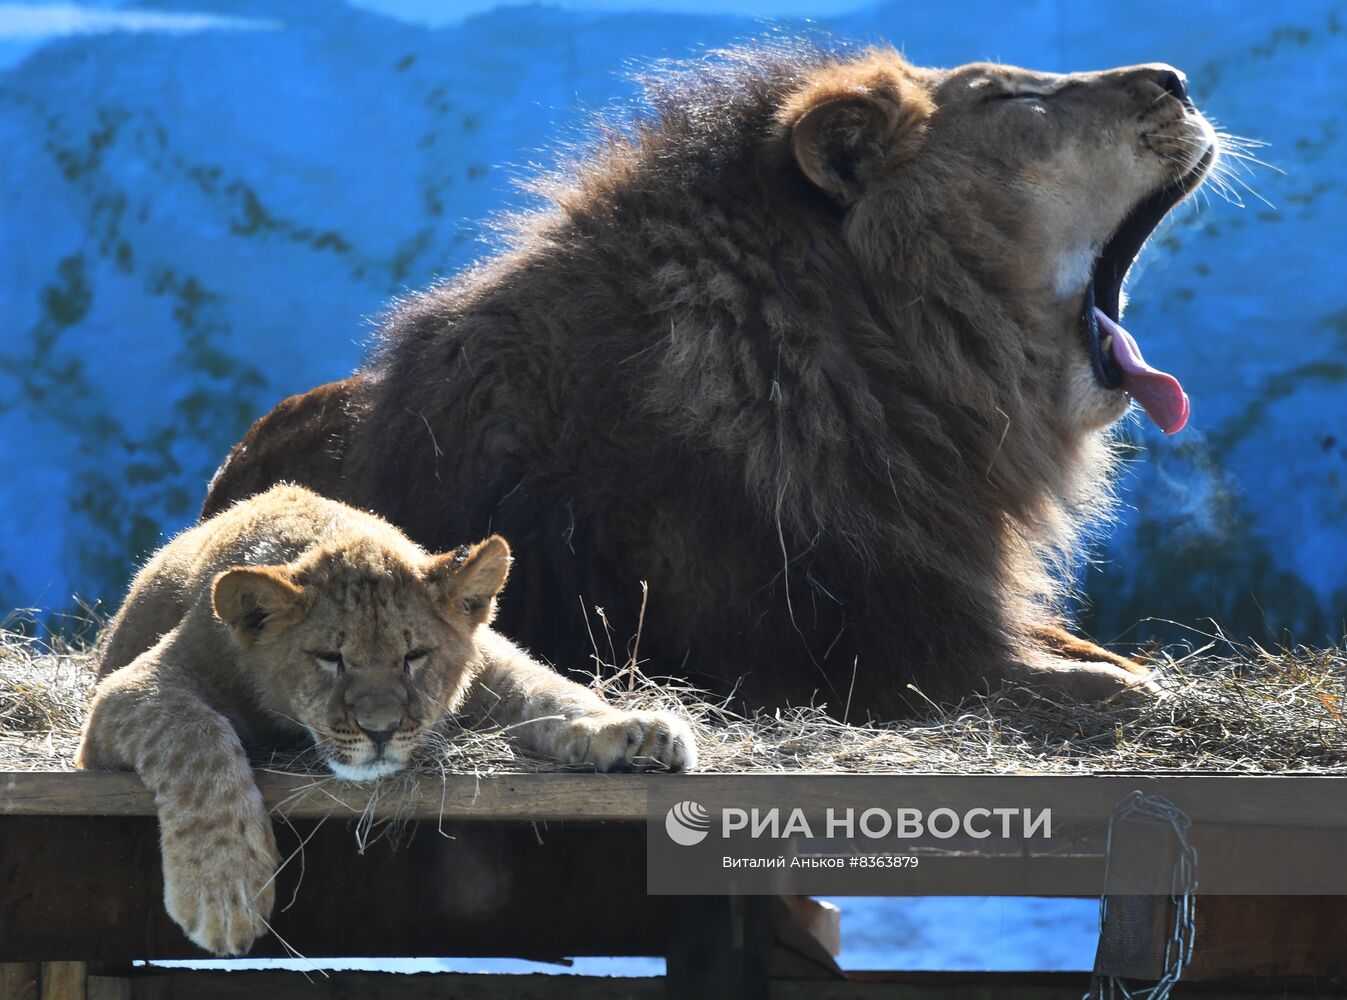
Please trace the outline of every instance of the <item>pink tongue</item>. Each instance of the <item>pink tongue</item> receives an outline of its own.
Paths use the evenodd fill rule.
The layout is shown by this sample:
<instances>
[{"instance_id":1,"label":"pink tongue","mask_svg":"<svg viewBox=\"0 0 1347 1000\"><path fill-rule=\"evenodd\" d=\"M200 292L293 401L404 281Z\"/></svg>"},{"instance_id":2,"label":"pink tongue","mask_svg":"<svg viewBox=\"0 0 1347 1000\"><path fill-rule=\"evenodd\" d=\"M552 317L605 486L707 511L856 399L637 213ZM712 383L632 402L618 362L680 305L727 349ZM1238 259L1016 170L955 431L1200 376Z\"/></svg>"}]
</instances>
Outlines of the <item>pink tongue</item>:
<instances>
[{"instance_id":1,"label":"pink tongue","mask_svg":"<svg viewBox=\"0 0 1347 1000\"><path fill-rule=\"evenodd\" d=\"M1180 383L1174 376L1151 367L1144 359L1134 338L1096 307L1095 314L1102 337L1112 336L1111 353L1122 372L1122 387L1147 413L1166 434L1175 434L1185 426L1189 416L1189 400Z\"/></svg>"}]
</instances>

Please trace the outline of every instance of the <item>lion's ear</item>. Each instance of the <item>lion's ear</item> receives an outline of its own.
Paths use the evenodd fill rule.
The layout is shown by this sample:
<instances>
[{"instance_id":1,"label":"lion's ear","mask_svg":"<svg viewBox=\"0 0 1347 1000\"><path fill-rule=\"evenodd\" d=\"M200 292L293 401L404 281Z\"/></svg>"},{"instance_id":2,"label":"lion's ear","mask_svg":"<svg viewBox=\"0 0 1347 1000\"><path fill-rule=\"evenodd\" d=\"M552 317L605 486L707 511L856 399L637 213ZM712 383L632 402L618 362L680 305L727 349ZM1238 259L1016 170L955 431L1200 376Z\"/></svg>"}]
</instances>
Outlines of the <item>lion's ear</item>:
<instances>
[{"instance_id":1,"label":"lion's ear","mask_svg":"<svg viewBox=\"0 0 1347 1000\"><path fill-rule=\"evenodd\" d=\"M272 635L302 619L308 609L306 590L294 581L288 569L283 566L248 566L231 568L217 575L213 581L212 600L215 617L229 626L235 639L240 645L249 646L260 638Z\"/></svg>"},{"instance_id":2,"label":"lion's ear","mask_svg":"<svg viewBox=\"0 0 1347 1000\"><path fill-rule=\"evenodd\" d=\"M437 601L451 614L465 616L473 625L489 623L495 616L497 596L503 587L509 572L511 561L510 548L502 537L494 535L474 546L464 546L454 552L435 557L426 578Z\"/></svg>"},{"instance_id":3,"label":"lion's ear","mask_svg":"<svg viewBox=\"0 0 1347 1000\"><path fill-rule=\"evenodd\" d=\"M928 93L917 83L897 75L886 74L865 80L823 80L795 95L783 109L781 117L790 131L791 151L798 167L813 184L844 206L852 205L879 171L911 156L919 146L925 124L934 108Z\"/></svg>"}]
</instances>

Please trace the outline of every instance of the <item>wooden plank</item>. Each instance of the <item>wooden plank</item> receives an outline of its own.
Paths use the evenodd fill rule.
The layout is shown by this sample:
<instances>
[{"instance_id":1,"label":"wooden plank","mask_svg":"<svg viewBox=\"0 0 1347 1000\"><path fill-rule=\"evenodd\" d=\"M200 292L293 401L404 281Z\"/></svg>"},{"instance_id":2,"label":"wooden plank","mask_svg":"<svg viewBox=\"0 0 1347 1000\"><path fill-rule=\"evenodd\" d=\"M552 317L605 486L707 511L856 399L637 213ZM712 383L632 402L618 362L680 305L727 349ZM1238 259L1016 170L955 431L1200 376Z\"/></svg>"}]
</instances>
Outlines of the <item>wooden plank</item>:
<instances>
[{"instance_id":1,"label":"wooden plank","mask_svg":"<svg viewBox=\"0 0 1347 1000\"><path fill-rule=\"evenodd\" d=\"M39 1000L40 978L40 964L33 962L27 963L0 963L0 998L7 1000Z\"/></svg>"},{"instance_id":2,"label":"wooden plank","mask_svg":"<svg viewBox=\"0 0 1347 1000\"><path fill-rule=\"evenodd\" d=\"M681 896L668 898L668 942L666 946L666 996L672 1000L767 1000L770 990L770 961L772 949L771 905L780 901L768 896Z\"/></svg>"},{"instance_id":3,"label":"wooden plank","mask_svg":"<svg viewBox=\"0 0 1347 1000\"><path fill-rule=\"evenodd\" d=\"M1194 957L1183 978L1188 982L1227 978L1236 972L1247 976L1282 977L1317 976L1347 978L1347 897L1339 896L1210 896L1197 899Z\"/></svg>"},{"instance_id":4,"label":"wooden plank","mask_svg":"<svg viewBox=\"0 0 1347 1000\"><path fill-rule=\"evenodd\" d=\"M332 821L277 827L283 856L291 854L302 838L310 837L302 853L280 871L273 927L305 957L443 955L556 959L573 955L662 955L665 911L660 898L645 895L644 832L630 825L424 824L402 830L404 845L394 851L392 838L372 843L360 855L351 824ZM12 817L5 818L0 843L0 962L77 959L103 961L205 957L168 918L163 907L157 824L149 818ZM253 957L286 956L278 937L267 935L254 946Z\"/></svg>"},{"instance_id":5,"label":"wooden plank","mask_svg":"<svg viewBox=\"0 0 1347 1000\"><path fill-rule=\"evenodd\" d=\"M132 981L129 977L118 976L114 977L106 976L90 975L87 984L87 1000L133 1000Z\"/></svg>"},{"instance_id":6,"label":"wooden plank","mask_svg":"<svg viewBox=\"0 0 1347 1000\"><path fill-rule=\"evenodd\" d=\"M447 775L443 781L437 777L386 779L376 785L358 784L327 777L260 773L257 782L273 812L293 820L367 814L375 818L404 820L450 818L489 821L557 821L564 820L645 822L646 776L555 773L513 775ZM97 816L154 816L153 798L133 772L0 772L0 815Z\"/></svg>"},{"instance_id":7,"label":"wooden plank","mask_svg":"<svg viewBox=\"0 0 1347 1000\"><path fill-rule=\"evenodd\" d=\"M152 975L132 979L132 993L131 1000L174 1000L172 981L169 976Z\"/></svg>"},{"instance_id":8,"label":"wooden plank","mask_svg":"<svg viewBox=\"0 0 1347 1000\"><path fill-rule=\"evenodd\" d=\"M662 1000L665 994L662 978L622 978L535 974L531 975L397 974L358 972L307 973L242 971L238 972L175 971L166 975L161 972L152 977L161 983L159 996L176 1000L360 1000L592 1000Z\"/></svg>"},{"instance_id":9,"label":"wooden plank","mask_svg":"<svg viewBox=\"0 0 1347 1000\"><path fill-rule=\"evenodd\" d=\"M1347 896L1250 896L1208 895L1196 897L1193 959L1181 977L1185 983L1227 979L1235 975L1251 977L1347 977L1347 938L1341 931L1347 924ZM1109 899L1108 917L1101 935L1095 966L1097 973L1153 981L1161 976L1174 921L1173 905L1168 897L1118 896Z\"/></svg>"},{"instance_id":10,"label":"wooden plank","mask_svg":"<svg viewBox=\"0 0 1347 1000\"><path fill-rule=\"evenodd\" d=\"M817 949L821 956L833 960L833 968L842 948L841 927L841 910L834 904L802 895L788 895L780 897L781 904L785 909L791 923L809 939L811 951ZM778 942L790 943L787 933L775 933ZM787 922L784 918L774 919L774 933L776 927Z\"/></svg>"},{"instance_id":11,"label":"wooden plank","mask_svg":"<svg viewBox=\"0 0 1347 1000\"><path fill-rule=\"evenodd\" d=\"M86 1000L87 968L83 961L42 962L40 1000Z\"/></svg>"},{"instance_id":12,"label":"wooden plank","mask_svg":"<svg viewBox=\"0 0 1347 1000\"><path fill-rule=\"evenodd\" d=\"M781 982L773 983L772 1000L868 1000L882 997L886 1000L1079 1000L1090 985L1089 973L999 972L896 972L867 970L850 973L848 982L804 983ZM1327 978L1262 978L1241 976L1228 980L1194 983L1185 978L1174 988L1173 997L1200 997L1206 1000L1246 1000L1253 996L1323 1000L1342 995L1340 984Z\"/></svg>"},{"instance_id":13,"label":"wooden plank","mask_svg":"<svg viewBox=\"0 0 1347 1000\"><path fill-rule=\"evenodd\" d=\"M769 965L770 977L786 979L841 979L846 978L836 961L841 949L840 910L832 904L801 896L771 897L768 914L773 944Z\"/></svg>"},{"instance_id":14,"label":"wooden plank","mask_svg":"<svg viewBox=\"0 0 1347 1000\"><path fill-rule=\"evenodd\" d=\"M793 783L792 805L809 812L835 805L849 783L877 781L874 775L693 774L672 778L662 775L599 775L569 772L522 774L403 776L372 785L348 783L331 777L261 773L258 778L264 796L275 812L295 819L367 813L378 818L549 821L571 820L645 823L647 790L674 779L711 801L749 798L758 790L777 799L785 783ZM1205 792L1201 822L1334 829L1347 829L1347 775L1299 776L1294 780L1278 776L1200 775L1191 777L1164 776L1173 797L1184 798L1185 788ZM131 772L0 772L0 815L154 816L153 799ZM1007 777L992 775L883 775L887 801L919 801L925 798L960 812L984 804L1005 790ZM1079 784L1069 805L1054 809L1055 820L1106 818L1126 787L1149 787L1145 776L1015 776L1016 781L1067 781Z\"/></svg>"},{"instance_id":15,"label":"wooden plank","mask_svg":"<svg viewBox=\"0 0 1347 1000\"><path fill-rule=\"evenodd\" d=\"M666 996L664 979L531 975L398 974L358 972L309 973L308 978L296 972L151 970L133 980L133 1000L350 1000L520 1000L661 1000ZM1088 983L1085 974L999 973L861 973L852 981L772 981L769 988L771 1000L1079 1000ZM1339 995L1332 983L1293 983L1265 981L1178 987L1175 994L1213 1000L1246 1000L1255 995L1289 998L1320 998ZM142 992L151 983L158 984L154 992Z\"/></svg>"}]
</instances>

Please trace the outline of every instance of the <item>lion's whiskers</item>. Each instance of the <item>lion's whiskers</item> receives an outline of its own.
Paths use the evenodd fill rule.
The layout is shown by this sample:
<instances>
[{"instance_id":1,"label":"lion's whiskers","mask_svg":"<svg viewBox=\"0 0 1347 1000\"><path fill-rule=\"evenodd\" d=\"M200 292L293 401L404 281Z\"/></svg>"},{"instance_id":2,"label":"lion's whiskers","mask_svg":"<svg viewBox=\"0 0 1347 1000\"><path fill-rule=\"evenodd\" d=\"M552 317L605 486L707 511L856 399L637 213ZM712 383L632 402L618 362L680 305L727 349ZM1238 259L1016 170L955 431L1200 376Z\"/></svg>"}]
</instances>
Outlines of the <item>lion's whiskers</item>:
<instances>
[{"instance_id":1,"label":"lion's whiskers","mask_svg":"<svg viewBox=\"0 0 1347 1000\"><path fill-rule=\"evenodd\" d=\"M1269 147L1269 142L1244 136L1239 136L1222 129L1216 119L1208 117L1213 129L1219 154L1212 173L1213 177L1219 176L1225 182L1239 185L1252 196L1274 210L1276 206L1256 190L1240 173L1253 177L1255 165L1285 176L1285 170L1253 154L1250 150L1259 150Z\"/></svg>"},{"instance_id":2,"label":"lion's whiskers","mask_svg":"<svg viewBox=\"0 0 1347 1000\"><path fill-rule=\"evenodd\" d=\"M1210 171L1197 191L1202 192L1209 182L1224 201L1239 208L1246 208L1247 204L1239 188L1275 211L1276 206L1253 187L1240 173L1254 175L1253 165L1261 166L1284 175L1285 171L1249 153L1249 148L1265 148L1268 143L1216 130L1215 135L1218 155ZM1190 136L1179 136L1142 133L1147 140L1162 140L1195 149L1206 146L1205 140ZM1163 157L1170 162L1178 162L1178 158L1171 155Z\"/></svg>"}]
</instances>

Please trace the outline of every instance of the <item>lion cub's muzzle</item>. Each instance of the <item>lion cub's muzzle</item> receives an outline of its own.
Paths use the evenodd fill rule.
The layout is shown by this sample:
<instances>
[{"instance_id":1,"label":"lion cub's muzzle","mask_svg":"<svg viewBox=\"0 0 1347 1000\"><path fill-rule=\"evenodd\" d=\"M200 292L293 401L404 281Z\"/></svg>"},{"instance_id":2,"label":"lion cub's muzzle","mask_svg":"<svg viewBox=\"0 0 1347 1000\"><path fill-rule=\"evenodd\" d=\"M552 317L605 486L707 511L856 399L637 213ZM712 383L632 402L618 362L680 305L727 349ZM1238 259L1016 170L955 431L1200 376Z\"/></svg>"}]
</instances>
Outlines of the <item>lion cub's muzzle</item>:
<instances>
[{"instance_id":1,"label":"lion cub's muzzle","mask_svg":"<svg viewBox=\"0 0 1347 1000\"><path fill-rule=\"evenodd\" d=\"M370 780L400 771L409 765L412 753L420 743L426 728L412 720L404 720L395 725L374 728L365 721L354 721L332 727L327 734L314 734L316 744L326 765L337 776L351 780Z\"/></svg>"}]
</instances>

